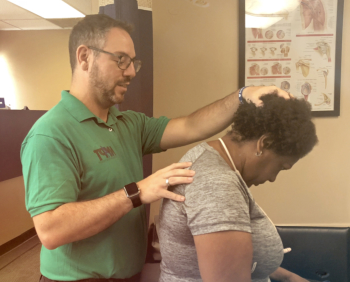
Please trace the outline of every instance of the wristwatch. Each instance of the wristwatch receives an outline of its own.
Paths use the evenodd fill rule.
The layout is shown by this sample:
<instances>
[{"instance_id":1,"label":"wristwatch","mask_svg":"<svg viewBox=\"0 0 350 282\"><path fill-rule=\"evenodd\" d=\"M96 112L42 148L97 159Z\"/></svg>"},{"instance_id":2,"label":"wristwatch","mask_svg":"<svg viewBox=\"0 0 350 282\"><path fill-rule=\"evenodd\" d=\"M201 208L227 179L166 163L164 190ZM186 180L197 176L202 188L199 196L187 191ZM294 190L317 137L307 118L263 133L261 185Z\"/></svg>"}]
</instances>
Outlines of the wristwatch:
<instances>
[{"instance_id":1,"label":"wristwatch","mask_svg":"<svg viewBox=\"0 0 350 282\"><path fill-rule=\"evenodd\" d=\"M141 206L142 204L140 197L140 191L136 183L134 182L131 183L126 185L125 184L124 190L126 194L127 197L132 201L134 209L135 208Z\"/></svg>"}]
</instances>

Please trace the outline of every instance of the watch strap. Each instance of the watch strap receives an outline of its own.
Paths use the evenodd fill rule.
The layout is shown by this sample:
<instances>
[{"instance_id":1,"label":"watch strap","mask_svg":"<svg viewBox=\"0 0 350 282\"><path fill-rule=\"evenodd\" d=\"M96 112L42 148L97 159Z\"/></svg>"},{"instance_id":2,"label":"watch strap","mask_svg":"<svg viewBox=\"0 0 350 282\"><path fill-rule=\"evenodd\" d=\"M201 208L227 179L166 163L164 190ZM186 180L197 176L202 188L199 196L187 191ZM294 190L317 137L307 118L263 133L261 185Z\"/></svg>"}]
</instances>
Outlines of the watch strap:
<instances>
[{"instance_id":1,"label":"watch strap","mask_svg":"<svg viewBox=\"0 0 350 282\"><path fill-rule=\"evenodd\" d=\"M243 97L243 90L248 87L250 86L246 86L242 87L239 91L239 100L240 104L243 104L245 100Z\"/></svg>"},{"instance_id":2,"label":"watch strap","mask_svg":"<svg viewBox=\"0 0 350 282\"><path fill-rule=\"evenodd\" d=\"M136 183L134 182L131 183L126 185L125 184L124 190L126 194L126 195L132 202L134 208L141 206L142 204L140 197L140 191Z\"/></svg>"}]
</instances>

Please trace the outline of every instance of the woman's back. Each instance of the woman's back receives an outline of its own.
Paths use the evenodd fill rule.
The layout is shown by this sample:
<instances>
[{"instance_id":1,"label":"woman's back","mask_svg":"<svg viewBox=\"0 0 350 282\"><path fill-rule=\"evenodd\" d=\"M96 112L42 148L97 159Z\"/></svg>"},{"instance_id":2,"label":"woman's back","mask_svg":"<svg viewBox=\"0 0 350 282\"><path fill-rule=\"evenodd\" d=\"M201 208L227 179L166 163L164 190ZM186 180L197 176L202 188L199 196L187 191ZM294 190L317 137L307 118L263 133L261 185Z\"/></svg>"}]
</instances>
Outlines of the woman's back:
<instances>
[{"instance_id":1,"label":"woman's back","mask_svg":"<svg viewBox=\"0 0 350 282\"><path fill-rule=\"evenodd\" d=\"M186 201L182 203L164 199L162 205L160 213L160 245L162 257L160 282L202 281L200 274L196 249L193 236L223 231L241 231L251 233L253 246L252 281L269 281L267 276L278 268L283 258L283 247L279 236L274 226L255 202L247 187L236 172L232 170L216 150L205 142L189 150L180 161L192 161L192 169L196 171L193 183L185 185L170 187L171 190L186 197Z\"/></svg>"}]
</instances>

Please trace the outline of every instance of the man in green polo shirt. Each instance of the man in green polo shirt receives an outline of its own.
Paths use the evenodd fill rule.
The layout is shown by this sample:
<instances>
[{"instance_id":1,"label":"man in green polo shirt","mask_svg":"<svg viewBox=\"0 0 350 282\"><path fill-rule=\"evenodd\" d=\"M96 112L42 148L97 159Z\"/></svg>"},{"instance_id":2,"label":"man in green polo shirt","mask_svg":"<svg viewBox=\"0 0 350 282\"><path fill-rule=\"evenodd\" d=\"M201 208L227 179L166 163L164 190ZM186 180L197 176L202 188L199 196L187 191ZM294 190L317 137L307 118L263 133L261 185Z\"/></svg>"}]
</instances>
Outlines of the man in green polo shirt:
<instances>
[{"instance_id":1,"label":"man in green polo shirt","mask_svg":"<svg viewBox=\"0 0 350 282\"><path fill-rule=\"evenodd\" d=\"M167 190L168 186L193 181L194 171L190 170L191 163L173 164L143 179L142 168L142 155L160 152L207 138L223 130L231 123L231 119L243 98L257 104L261 103L259 96L277 90L273 87L250 87L241 92L237 91L226 97L185 117L170 120L164 117L156 119L132 111L120 112L113 105L122 103L129 83L140 69L142 63L137 60L128 25L103 15L88 15L73 28L69 41L70 58L73 75L70 91L63 91L61 101L36 122L23 142L21 152L26 193L26 206L32 217L39 237L43 245L41 255L41 281L78 281L138 281L145 260L147 232L145 207L141 204L151 203L164 197L183 202L183 197ZM289 99L287 92L277 89L280 95Z\"/></svg>"}]
</instances>

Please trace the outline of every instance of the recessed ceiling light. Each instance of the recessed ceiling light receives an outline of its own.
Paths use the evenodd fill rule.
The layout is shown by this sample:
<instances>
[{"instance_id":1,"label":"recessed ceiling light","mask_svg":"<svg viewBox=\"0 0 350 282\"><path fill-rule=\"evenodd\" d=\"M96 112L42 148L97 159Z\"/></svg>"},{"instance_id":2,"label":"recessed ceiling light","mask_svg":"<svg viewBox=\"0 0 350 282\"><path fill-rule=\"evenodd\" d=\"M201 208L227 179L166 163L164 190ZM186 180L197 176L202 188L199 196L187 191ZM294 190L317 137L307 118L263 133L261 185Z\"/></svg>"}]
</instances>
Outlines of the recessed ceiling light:
<instances>
[{"instance_id":1,"label":"recessed ceiling light","mask_svg":"<svg viewBox=\"0 0 350 282\"><path fill-rule=\"evenodd\" d=\"M80 18L86 16L80 12L61 0L6 0L25 9L39 16L47 19L62 18Z\"/></svg>"}]
</instances>

